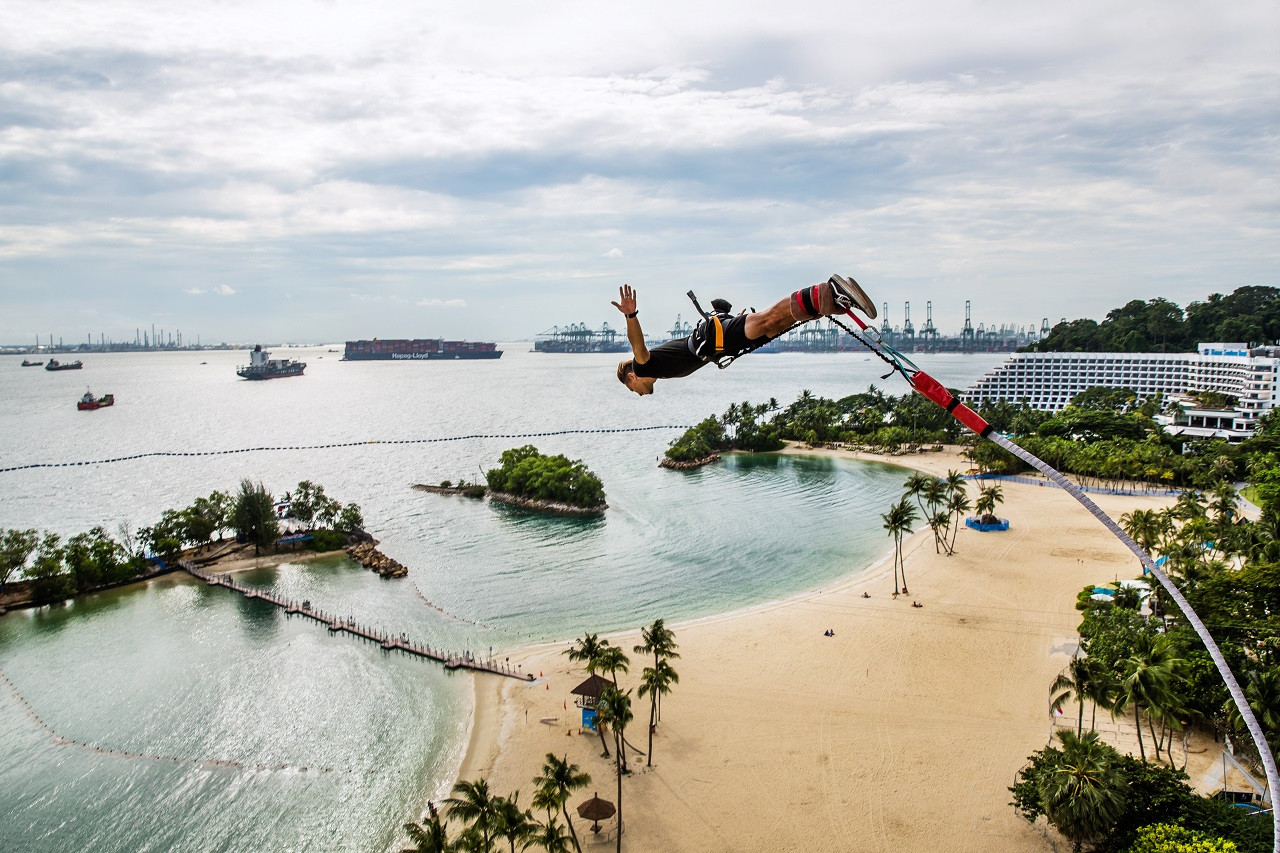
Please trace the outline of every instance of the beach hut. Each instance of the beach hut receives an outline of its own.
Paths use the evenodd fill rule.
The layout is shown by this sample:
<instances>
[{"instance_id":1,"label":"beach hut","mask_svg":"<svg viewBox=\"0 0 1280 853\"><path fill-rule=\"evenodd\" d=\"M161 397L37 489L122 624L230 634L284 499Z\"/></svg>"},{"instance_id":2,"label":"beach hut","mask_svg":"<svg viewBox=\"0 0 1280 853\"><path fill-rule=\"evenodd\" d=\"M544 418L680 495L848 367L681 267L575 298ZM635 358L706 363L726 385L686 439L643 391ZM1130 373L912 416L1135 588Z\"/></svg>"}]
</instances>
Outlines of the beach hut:
<instances>
[{"instance_id":1,"label":"beach hut","mask_svg":"<svg viewBox=\"0 0 1280 853\"><path fill-rule=\"evenodd\" d=\"M591 731L596 731L596 708L601 694L605 688L614 686L611 681L594 673L590 677L572 689L571 693L578 697L574 702L582 711L582 727Z\"/></svg>"}]
</instances>

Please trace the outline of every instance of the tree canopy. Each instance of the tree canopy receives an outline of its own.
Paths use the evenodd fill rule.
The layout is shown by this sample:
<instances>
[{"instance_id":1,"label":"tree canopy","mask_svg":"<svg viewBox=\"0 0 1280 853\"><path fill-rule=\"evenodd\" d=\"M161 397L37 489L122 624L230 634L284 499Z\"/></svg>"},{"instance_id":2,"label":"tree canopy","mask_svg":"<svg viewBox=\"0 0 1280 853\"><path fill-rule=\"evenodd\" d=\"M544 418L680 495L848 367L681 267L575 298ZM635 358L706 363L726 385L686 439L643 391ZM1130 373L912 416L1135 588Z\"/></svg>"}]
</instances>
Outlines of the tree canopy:
<instances>
[{"instance_id":1,"label":"tree canopy","mask_svg":"<svg viewBox=\"0 0 1280 853\"><path fill-rule=\"evenodd\" d=\"M1280 337L1280 289L1269 286L1243 286L1228 295L1213 293L1204 302L1191 302L1185 310L1167 299L1134 300L1110 311L1101 323L1091 319L1064 320L1058 323L1047 337L1025 348L1033 352L1192 352L1200 342L1242 342L1253 345L1276 342Z\"/></svg>"},{"instance_id":2,"label":"tree canopy","mask_svg":"<svg viewBox=\"0 0 1280 853\"><path fill-rule=\"evenodd\" d=\"M581 461L572 461L562 455L545 456L532 444L504 451L500 458L501 466L487 471L486 478L489 488L494 491L529 499L550 501L577 507L593 508L605 505L605 495L602 483Z\"/></svg>"}]
</instances>

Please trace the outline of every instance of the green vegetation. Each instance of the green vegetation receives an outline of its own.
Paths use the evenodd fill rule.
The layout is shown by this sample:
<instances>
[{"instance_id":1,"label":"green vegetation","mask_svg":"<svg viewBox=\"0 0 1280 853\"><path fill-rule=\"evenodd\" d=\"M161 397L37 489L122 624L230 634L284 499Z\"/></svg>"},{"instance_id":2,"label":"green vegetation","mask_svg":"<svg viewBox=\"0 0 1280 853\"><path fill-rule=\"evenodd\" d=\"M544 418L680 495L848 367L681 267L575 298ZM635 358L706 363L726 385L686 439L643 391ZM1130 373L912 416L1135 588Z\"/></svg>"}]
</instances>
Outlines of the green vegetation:
<instances>
[{"instance_id":1,"label":"green vegetation","mask_svg":"<svg viewBox=\"0 0 1280 853\"><path fill-rule=\"evenodd\" d=\"M1079 851L1086 842L1102 853L1148 853L1170 851L1193 853L1270 853L1271 820L1255 818L1219 799L1199 797L1190 787L1186 773L1176 768L1156 765L1120 753L1100 740L1094 731L1079 737L1069 730L1057 734L1062 746L1051 746L1032 754L1011 790L1014 808L1029 821L1044 815Z\"/></svg>"},{"instance_id":2,"label":"green vegetation","mask_svg":"<svg viewBox=\"0 0 1280 853\"><path fill-rule=\"evenodd\" d=\"M935 553L954 553L956 536L961 520L970 507L964 475L950 470L946 478L938 478L917 472L908 477L904 485L905 493L898 503L891 506L888 512L882 516L884 527L895 539L895 565L902 565L901 552L902 537L911 532L911 524L922 518L930 527L934 537ZM905 567L902 566L903 582L901 587L905 593ZM895 578L895 591L900 588ZM909 502L915 500L914 506Z\"/></svg>"},{"instance_id":3,"label":"green vegetation","mask_svg":"<svg viewBox=\"0 0 1280 853\"><path fill-rule=\"evenodd\" d=\"M165 510L155 524L132 531L128 522L119 525L114 539L101 525L63 540L58 534L34 530L0 529L0 594L6 593L9 582L21 579L29 584L29 594L22 602L49 603L75 595L135 580L154 571L154 557L168 564L180 559L186 551L204 552L220 541L224 531L233 530L241 540L255 545L255 552L274 544L280 533L274 499L264 485L246 479L235 496L219 491L195 499L189 507ZM357 503L343 505L326 497L323 488L305 480L299 483L292 498L287 492L283 500L290 502L290 516L308 523L312 537L308 547L316 551L339 550L347 545L347 532L362 529L363 515Z\"/></svg>"},{"instance_id":4,"label":"green vegetation","mask_svg":"<svg viewBox=\"0 0 1280 853\"><path fill-rule=\"evenodd\" d=\"M924 445L958 441L963 428L944 411L920 395L910 393L899 397L887 396L871 385L868 391L835 400L815 396L806 390L789 406L781 408L775 399L755 406L749 402L734 404L720 417L709 417L672 442L665 455L668 459L679 462L703 459L713 454L730 450L765 452L781 449L786 439L816 446L839 442L891 453Z\"/></svg>"},{"instance_id":5,"label":"green vegetation","mask_svg":"<svg viewBox=\"0 0 1280 853\"><path fill-rule=\"evenodd\" d=\"M981 406L978 412L997 430L1011 436L1018 444L1062 472L1073 474L1085 485L1118 487L1144 483L1170 488L1206 489L1224 479L1240 478L1253 466L1268 471L1280 466L1257 462L1268 454L1280 455L1280 416L1263 416L1254 437L1235 445L1219 440L1186 439L1168 434L1153 419L1165 406L1159 397L1136 406L1129 391L1098 392L1094 389L1077 396L1062 412L1051 414L1004 401ZM968 438L967 458L983 473L1016 474L1029 470L1027 465L994 443Z\"/></svg>"},{"instance_id":6,"label":"green vegetation","mask_svg":"<svg viewBox=\"0 0 1280 853\"><path fill-rule=\"evenodd\" d=\"M590 783L590 776L579 771L577 766L548 752L542 772L533 782L537 786L531 810L519 807L519 790L506 797L493 795L486 779L462 780L453 785L452 796L443 801L443 815L432 802L428 804L429 811L421 823L407 823L404 827L414 845L404 853L452 853L456 851L478 851L488 853L498 848L512 851L540 849L552 853L570 853L581 848L572 826L567 804L572 793ZM454 820L461 824L461 831L454 839L449 839L449 822ZM558 809L563 813L572 834L568 835L553 813ZM541 823L533 817L532 807L547 811L547 820Z\"/></svg>"},{"instance_id":7,"label":"green vegetation","mask_svg":"<svg viewBox=\"0 0 1280 853\"><path fill-rule=\"evenodd\" d=\"M605 495L601 481L579 461L571 461L562 455L544 456L532 444L504 451L500 458L501 466L486 473L489 490L522 498L554 502L574 507L593 509L605 506Z\"/></svg>"},{"instance_id":8,"label":"green vegetation","mask_svg":"<svg viewBox=\"0 0 1280 853\"><path fill-rule=\"evenodd\" d=\"M1094 600L1092 583L1078 593L1077 608L1081 610L1080 651L1050 687L1050 707L1059 711L1075 703L1073 730L1061 733L1062 748L1050 747L1033 755L1012 789L1015 808L1030 820L1043 815L1075 844L1090 843L1104 853L1146 853L1157 850L1269 852L1272 823L1192 792L1178 763L1186 763L1186 739L1191 728L1233 736L1238 758L1259 765L1257 753L1206 649L1161 588L1153 583L1147 611L1144 591L1116 582L1108 600ZM1120 517L1122 527L1142 548L1164 560L1163 568L1211 631L1241 685L1273 752L1280 748L1280 604L1280 487L1280 462L1264 441L1257 439L1202 462L1194 476L1204 488L1186 490L1174 505L1164 510L1137 509ZM1095 740L1098 710L1128 719L1136 726L1139 757L1121 756ZM1239 513L1232 481L1239 471L1248 471L1263 510L1260 520L1248 520ZM1079 774L1080 784L1064 792L1061 782Z\"/></svg>"},{"instance_id":9,"label":"green vegetation","mask_svg":"<svg viewBox=\"0 0 1280 853\"><path fill-rule=\"evenodd\" d=\"M1192 352L1199 342L1243 342L1251 344L1271 343L1280 338L1280 289L1267 286L1244 286L1227 295L1213 293L1203 302L1192 302L1184 311L1176 304L1164 299L1134 300L1109 312L1102 323L1087 319L1059 322L1046 338L1025 349L1037 352Z\"/></svg>"},{"instance_id":10,"label":"green vegetation","mask_svg":"<svg viewBox=\"0 0 1280 853\"><path fill-rule=\"evenodd\" d=\"M241 483L231 518L231 524L238 537L253 544L256 556L261 548L271 544L279 537L279 529L272 496L261 483L255 484L246 478Z\"/></svg>"},{"instance_id":11,"label":"green vegetation","mask_svg":"<svg viewBox=\"0 0 1280 853\"><path fill-rule=\"evenodd\" d=\"M673 632L664 626L664 620L658 618L652 625L641 630L643 643L632 647L635 654L653 654L654 666L644 668L638 694L641 699L648 695L650 699L649 739L646 765L652 767L653 749L653 737L660 714L661 698L670 693L673 686L679 682L679 675L670 664L671 660L679 658Z\"/></svg>"}]
</instances>

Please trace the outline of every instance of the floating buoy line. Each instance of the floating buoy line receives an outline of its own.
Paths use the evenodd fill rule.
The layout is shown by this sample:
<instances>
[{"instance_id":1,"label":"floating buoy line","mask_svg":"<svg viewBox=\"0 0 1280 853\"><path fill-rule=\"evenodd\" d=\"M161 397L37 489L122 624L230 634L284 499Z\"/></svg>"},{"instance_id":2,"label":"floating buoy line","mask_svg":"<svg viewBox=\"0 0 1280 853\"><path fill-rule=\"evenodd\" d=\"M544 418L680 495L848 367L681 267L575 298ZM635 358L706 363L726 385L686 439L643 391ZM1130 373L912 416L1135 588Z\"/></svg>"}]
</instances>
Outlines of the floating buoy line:
<instances>
[{"instance_id":1,"label":"floating buoy line","mask_svg":"<svg viewBox=\"0 0 1280 853\"><path fill-rule=\"evenodd\" d=\"M31 722L41 731L55 747L69 747L94 755L128 760L186 765L208 770L231 770L252 772L329 773L356 775L370 775L389 772L372 768L358 769L324 766L281 763L260 763L214 758L195 758L164 754L142 753L107 747L81 741L62 735L41 718L4 672L0 670L0 680Z\"/></svg>"},{"instance_id":2,"label":"floating buoy line","mask_svg":"<svg viewBox=\"0 0 1280 853\"><path fill-rule=\"evenodd\" d=\"M660 425L656 426L621 428L572 429L530 433L506 434L476 434L446 437L403 439L379 439L307 445L279 445L217 450L189 451L153 451L105 459L59 462L40 462L4 467L0 467L0 473L8 473L30 469L74 467L109 464L158 457L207 457L262 452L301 451L347 448L375 445L405 445L452 442L476 440L523 439L569 435L623 433L633 433L663 430L686 430L692 427L685 425Z\"/></svg>"}]
</instances>

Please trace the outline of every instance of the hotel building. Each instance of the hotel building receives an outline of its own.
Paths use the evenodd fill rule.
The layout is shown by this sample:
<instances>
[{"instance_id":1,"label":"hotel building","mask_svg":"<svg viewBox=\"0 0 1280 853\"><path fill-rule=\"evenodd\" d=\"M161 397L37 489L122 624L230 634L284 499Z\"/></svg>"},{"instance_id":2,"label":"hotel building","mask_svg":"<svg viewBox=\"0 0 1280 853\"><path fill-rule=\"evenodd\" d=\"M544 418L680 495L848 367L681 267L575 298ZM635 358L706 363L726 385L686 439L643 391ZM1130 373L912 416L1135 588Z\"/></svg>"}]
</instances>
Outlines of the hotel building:
<instances>
[{"instance_id":1,"label":"hotel building","mask_svg":"<svg viewBox=\"0 0 1280 853\"><path fill-rule=\"evenodd\" d=\"M1182 414L1157 417L1171 434L1239 441L1250 436L1259 415L1271 410L1280 398L1280 346L1250 348L1243 343L1200 343L1196 353L1018 353L977 381L963 396L973 406L989 401L1025 402L1034 409L1059 412L1079 393L1097 387L1132 390L1140 402L1158 395L1182 405ZM1190 398L1197 392L1217 392L1236 399L1235 406L1220 408L1200 407Z\"/></svg>"}]
</instances>

